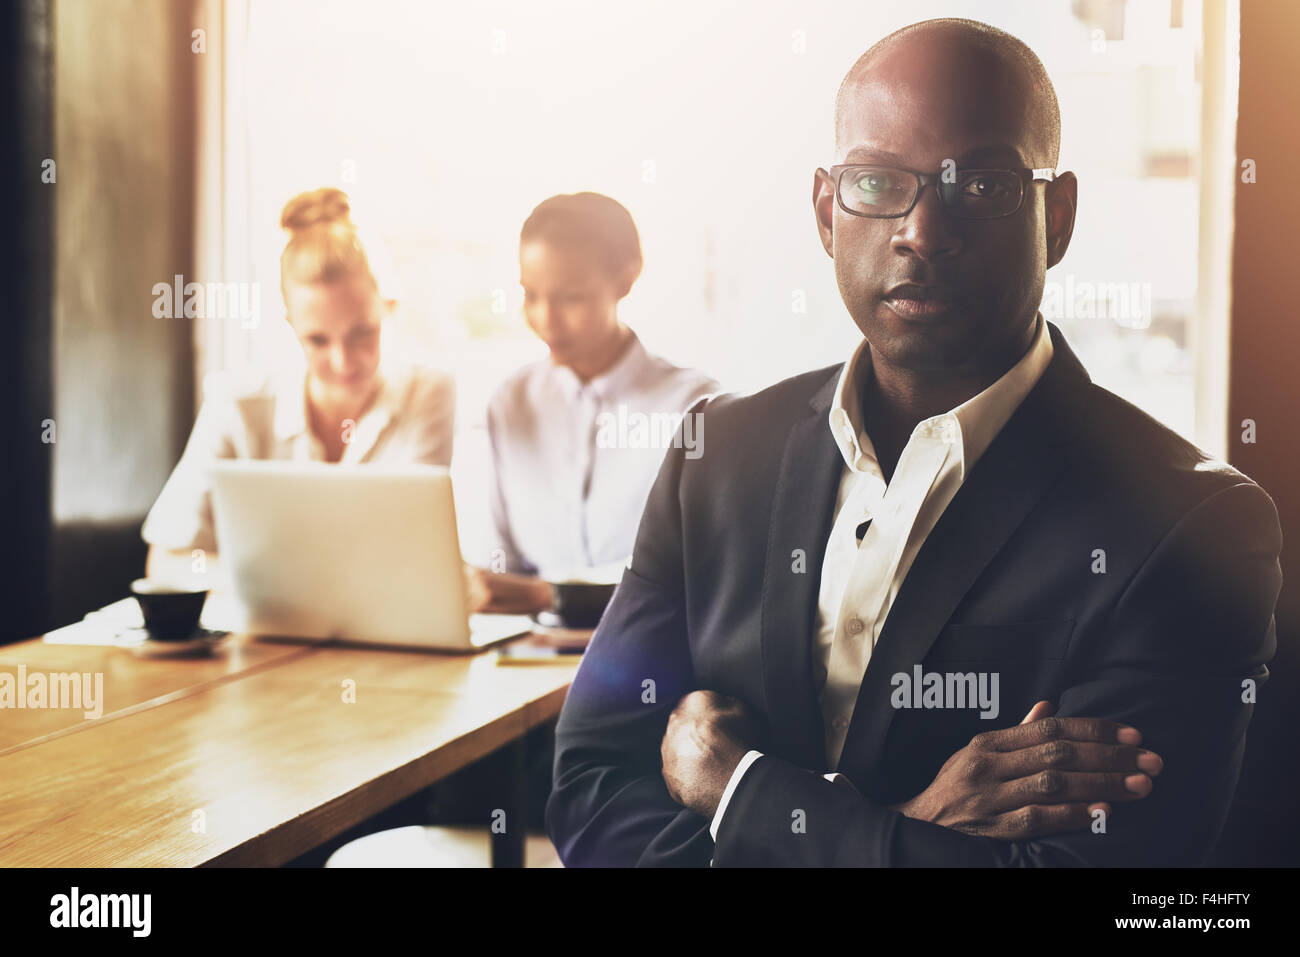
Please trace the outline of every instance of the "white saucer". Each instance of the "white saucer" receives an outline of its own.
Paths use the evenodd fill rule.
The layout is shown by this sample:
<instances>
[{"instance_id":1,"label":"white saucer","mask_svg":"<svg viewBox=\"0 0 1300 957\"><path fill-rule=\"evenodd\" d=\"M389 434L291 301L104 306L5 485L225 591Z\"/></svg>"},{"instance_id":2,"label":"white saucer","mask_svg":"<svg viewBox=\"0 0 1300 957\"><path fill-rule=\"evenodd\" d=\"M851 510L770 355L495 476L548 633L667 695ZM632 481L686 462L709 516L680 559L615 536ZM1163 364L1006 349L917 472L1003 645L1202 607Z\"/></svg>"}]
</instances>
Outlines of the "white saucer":
<instances>
[{"instance_id":1,"label":"white saucer","mask_svg":"<svg viewBox=\"0 0 1300 957\"><path fill-rule=\"evenodd\" d=\"M159 640L150 638L143 628L131 630L140 632L140 641L129 645L132 651L140 657L152 658L195 657L209 654L224 639L228 636L229 632L200 629L192 638L180 640Z\"/></svg>"}]
</instances>

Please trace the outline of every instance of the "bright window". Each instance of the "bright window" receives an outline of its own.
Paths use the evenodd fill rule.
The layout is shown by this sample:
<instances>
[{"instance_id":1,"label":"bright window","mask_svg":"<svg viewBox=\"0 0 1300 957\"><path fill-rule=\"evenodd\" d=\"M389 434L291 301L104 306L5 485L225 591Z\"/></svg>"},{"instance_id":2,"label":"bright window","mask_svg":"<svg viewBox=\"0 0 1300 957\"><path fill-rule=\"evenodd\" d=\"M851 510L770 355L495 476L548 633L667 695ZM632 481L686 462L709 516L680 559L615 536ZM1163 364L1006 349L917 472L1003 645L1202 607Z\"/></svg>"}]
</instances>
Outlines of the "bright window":
<instances>
[{"instance_id":1,"label":"bright window","mask_svg":"<svg viewBox=\"0 0 1300 957\"><path fill-rule=\"evenodd\" d=\"M831 163L833 99L841 76L867 46L899 25L933 16L971 16L1015 33L1040 55L1056 83L1063 119L1062 168L1079 175L1081 205L1071 250L1049 274L1045 313L1061 327L1095 379L1190 438L1194 437L1194 329L1197 304L1202 37L1198 3L1175 0L1013 0L1009 2L825 2L741 7L727 0L684 0L650 5L591 2L398 3L304 0L228 3L223 139L226 270L245 268L262 285L264 322L258 330L224 329L219 342L205 340L204 371L223 366L274 364L297 348L279 318L279 208L297 191L333 184L350 192L358 224L383 238L402 307L387 342L456 373L460 392L455 472L473 475L485 468L482 409L493 388L513 368L543 353L522 322L516 255L518 230L532 206L551 194L592 188L628 206L641 232L646 270L621 311L652 351L705 370L741 392L845 358L857 337L814 229L810 198L814 167ZM473 538L485 516L477 482L458 482L464 532ZM724 189L723 165L750 187Z\"/></svg>"}]
</instances>

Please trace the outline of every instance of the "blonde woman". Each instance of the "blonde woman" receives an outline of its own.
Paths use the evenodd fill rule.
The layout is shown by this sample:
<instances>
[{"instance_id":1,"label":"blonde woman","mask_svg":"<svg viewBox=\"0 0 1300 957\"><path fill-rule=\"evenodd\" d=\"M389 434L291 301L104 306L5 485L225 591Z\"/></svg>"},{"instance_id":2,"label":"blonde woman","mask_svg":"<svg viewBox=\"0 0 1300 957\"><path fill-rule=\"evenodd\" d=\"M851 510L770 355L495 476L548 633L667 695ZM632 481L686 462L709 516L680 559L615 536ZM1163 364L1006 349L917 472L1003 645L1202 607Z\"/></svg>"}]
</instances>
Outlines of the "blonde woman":
<instances>
[{"instance_id":1,"label":"blonde woman","mask_svg":"<svg viewBox=\"0 0 1300 957\"><path fill-rule=\"evenodd\" d=\"M145 521L141 535L150 544L147 575L189 579L195 550L202 548L207 572L219 550L213 526L207 466L217 457L358 463L374 462L449 465L452 453L455 394L451 376L412 364L386 365L379 360L383 321L395 303L384 299L351 218L348 197L339 189L323 188L297 195L282 210L281 225L290 235L281 257L281 287L288 322L304 353L304 369L269 377L249 388L218 383L206 396L185 451Z\"/></svg>"}]
</instances>

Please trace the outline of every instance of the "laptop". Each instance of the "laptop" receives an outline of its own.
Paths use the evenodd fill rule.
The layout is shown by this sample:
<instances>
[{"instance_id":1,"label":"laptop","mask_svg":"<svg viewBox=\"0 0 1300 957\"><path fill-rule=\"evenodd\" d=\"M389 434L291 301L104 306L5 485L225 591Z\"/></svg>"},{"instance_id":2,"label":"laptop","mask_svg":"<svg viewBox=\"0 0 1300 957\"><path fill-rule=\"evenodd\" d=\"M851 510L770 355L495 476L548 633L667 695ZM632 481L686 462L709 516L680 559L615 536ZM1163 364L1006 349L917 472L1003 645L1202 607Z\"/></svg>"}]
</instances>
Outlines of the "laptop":
<instances>
[{"instance_id":1,"label":"laptop","mask_svg":"<svg viewBox=\"0 0 1300 957\"><path fill-rule=\"evenodd\" d=\"M238 629L263 636L315 639L471 652L532 630L536 625L525 615L469 615L451 482L447 468L428 466L347 465L253 460L223 460L212 466L213 507L221 567L234 594L234 623Z\"/></svg>"}]
</instances>

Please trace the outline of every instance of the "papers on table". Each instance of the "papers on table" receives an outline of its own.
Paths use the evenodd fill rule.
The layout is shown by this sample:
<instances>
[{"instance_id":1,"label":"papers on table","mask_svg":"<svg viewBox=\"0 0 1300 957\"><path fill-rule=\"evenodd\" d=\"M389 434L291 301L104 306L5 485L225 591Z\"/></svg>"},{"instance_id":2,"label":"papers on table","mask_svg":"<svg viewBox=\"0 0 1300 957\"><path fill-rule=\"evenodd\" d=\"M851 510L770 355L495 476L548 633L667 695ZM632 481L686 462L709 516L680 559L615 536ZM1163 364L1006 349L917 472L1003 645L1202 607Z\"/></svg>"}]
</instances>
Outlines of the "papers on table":
<instances>
[{"instance_id":1,"label":"papers on table","mask_svg":"<svg viewBox=\"0 0 1300 957\"><path fill-rule=\"evenodd\" d=\"M531 634L503 645L497 649L495 659L497 664L504 665L576 661L585 650L593 634L592 629L573 629L536 625Z\"/></svg>"}]
</instances>

